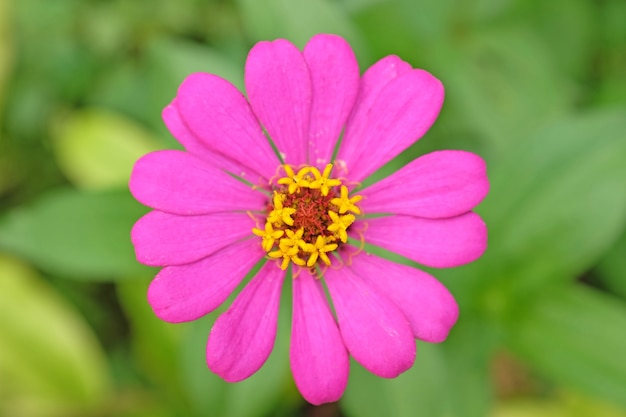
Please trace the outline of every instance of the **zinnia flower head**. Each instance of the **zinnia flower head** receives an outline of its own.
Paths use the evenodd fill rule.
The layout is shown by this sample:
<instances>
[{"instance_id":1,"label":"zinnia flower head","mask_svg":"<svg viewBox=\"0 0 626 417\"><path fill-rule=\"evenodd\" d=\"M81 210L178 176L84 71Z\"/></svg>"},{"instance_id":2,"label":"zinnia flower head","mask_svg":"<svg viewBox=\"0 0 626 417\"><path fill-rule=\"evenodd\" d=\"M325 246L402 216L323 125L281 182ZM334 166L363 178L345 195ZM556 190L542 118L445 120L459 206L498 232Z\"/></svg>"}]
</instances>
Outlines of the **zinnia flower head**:
<instances>
[{"instance_id":1,"label":"zinnia flower head","mask_svg":"<svg viewBox=\"0 0 626 417\"><path fill-rule=\"evenodd\" d=\"M394 55L381 59L361 75L351 47L337 35L316 35L301 52L286 40L257 43L249 53L245 70L246 99L231 83L215 75L196 72L184 80L175 99L163 111L164 122L186 151L166 150L147 154L135 164L129 186L136 199L154 209L135 223L131 235L139 262L162 268L149 287L148 300L158 318L171 322L193 321L220 306L258 262L265 262L211 329L206 352L208 367L228 382L241 381L261 368L274 346L282 282L290 270L293 281L290 362L295 383L305 399L314 404L337 401L347 385L350 355L370 372L390 379L412 367L416 352L415 339L441 343L457 320L458 308L450 292L430 274L364 252L363 243L378 246L430 267L453 267L476 260L486 248L486 226L472 210L485 196L489 188L483 159L465 151L439 151L424 155L376 184L360 190L359 183L426 133L442 107L444 92L441 82L424 70L415 69Z\"/></svg>"}]
</instances>

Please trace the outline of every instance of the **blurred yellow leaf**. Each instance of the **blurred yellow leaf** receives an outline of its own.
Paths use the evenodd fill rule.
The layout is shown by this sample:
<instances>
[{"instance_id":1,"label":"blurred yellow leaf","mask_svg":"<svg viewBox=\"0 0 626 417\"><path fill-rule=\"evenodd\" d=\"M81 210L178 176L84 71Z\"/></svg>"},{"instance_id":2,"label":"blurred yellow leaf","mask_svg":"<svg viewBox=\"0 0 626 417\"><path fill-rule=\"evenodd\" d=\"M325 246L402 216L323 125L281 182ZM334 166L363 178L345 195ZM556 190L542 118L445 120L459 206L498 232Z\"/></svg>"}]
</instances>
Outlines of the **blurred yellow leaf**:
<instances>
[{"instance_id":1,"label":"blurred yellow leaf","mask_svg":"<svg viewBox=\"0 0 626 417\"><path fill-rule=\"evenodd\" d=\"M490 417L586 417L590 416L597 417L626 417L626 410L621 410L617 407L605 403L573 392L563 392L553 397L547 398L530 397L504 401L499 402Z\"/></svg>"},{"instance_id":2,"label":"blurred yellow leaf","mask_svg":"<svg viewBox=\"0 0 626 417\"><path fill-rule=\"evenodd\" d=\"M101 406L108 394L110 384L105 357L96 339L82 318L50 287L27 266L14 259L0 255L0 354L0 415L16 417L39 417L77 415L85 415L86 411Z\"/></svg>"},{"instance_id":3,"label":"blurred yellow leaf","mask_svg":"<svg viewBox=\"0 0 626 417\"><path fill-rule=\"evenodd\" d=\"M144 154L159 149L159 144L149 131L134 121L119 114L99 109L88 109L73 113L67 119L57 122L54 127L54 147L60 167L66 176L77 186L84 189L98 189L109 188L126 184L130 175L134 162Z\"/></svg>"}]
</instances>

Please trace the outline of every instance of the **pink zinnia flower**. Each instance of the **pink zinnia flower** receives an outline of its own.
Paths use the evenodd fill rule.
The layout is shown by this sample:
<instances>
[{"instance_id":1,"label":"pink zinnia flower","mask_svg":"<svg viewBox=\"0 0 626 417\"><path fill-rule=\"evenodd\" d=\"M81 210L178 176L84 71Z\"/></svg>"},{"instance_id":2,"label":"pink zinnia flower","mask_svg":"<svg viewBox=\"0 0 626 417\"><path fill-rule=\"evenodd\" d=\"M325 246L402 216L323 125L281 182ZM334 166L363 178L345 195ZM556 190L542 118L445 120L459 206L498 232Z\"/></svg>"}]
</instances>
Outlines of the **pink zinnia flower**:
<instances>
[{"instance_id":1,"label":"pink zinnia flower","mask_svg":"<svg viewBox=\"0 0 626 417\"><path fill-rule=\"evenodd\" d=\"M356 191L359 183L426 133L439 113L445 94L441 83L428 72L412 67L395 56L384 57L360 76L357 62L349 45L341 37L320 34L311 39L302 52L288 41L260 42L250 51L244 70L248 100L230 83L212 74L193 73L182 84L175 99L163 112L164 123L187 151L167 150L147 154L136 163L130 182L130 189L138 201L154 209L135 224L131 235L139 262L163 268L149 286L148 299L157 317L169 322L185 322L204 316L223 303L255 265L265 262L225 313L216 320L207 344L207 366L227 381L241 381L260 369L272 350L276 332L281 286L289 268L293 277L293 302L290 361L295 383L305 399L314 404L339 400L348 381L349 355L375 375L392 379L412 366L416 352L415 339L441 343L457 319L458 308L451 294L430 274L363 252L362 242L382 247L429 267L452 267L474 261L486 248L486 226L472 210L485 196L489 188L483 159L465 151L439 151L422 156L376 184ZM330 293L335 316L325 295L324 284ZM273 150L263 128L276 146L280 157ZM342 135L335 158L335 146Z\"/></svg>"}]
</instances>

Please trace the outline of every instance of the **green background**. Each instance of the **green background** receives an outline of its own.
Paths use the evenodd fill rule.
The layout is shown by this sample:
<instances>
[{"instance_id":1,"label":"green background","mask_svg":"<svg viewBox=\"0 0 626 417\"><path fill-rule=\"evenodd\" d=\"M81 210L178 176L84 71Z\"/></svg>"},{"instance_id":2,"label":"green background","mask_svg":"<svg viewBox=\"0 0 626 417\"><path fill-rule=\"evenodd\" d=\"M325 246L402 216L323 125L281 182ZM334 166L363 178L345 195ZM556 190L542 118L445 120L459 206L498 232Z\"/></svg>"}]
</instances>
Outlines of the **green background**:
<instances>
[{"instance_id":1,"label":"green background","mask_svg":"<svg viewBox=\"0 0 626 417\"><path fill-rule=\"evenodd\" d=\"M333 0L134 0L0 0L0 417L326 416L465 417L626 417L626 4L623 0ZM312 35L322 32L342 34L353 46L363 70L384 55L395 54L443 80L447 97L440 117L428 135L379 172L384 176L419 155L437 149L462 149L477 152L487 160L492 187L489 197L477 208L491 231L489 249L479 261L457 269L432 271L456 296L462 313L447 342L437 345L419 344L416 366L395 380L377 379L355 364L342 401L317 408L304 403L294 386L288 367L289 310L282 308L276 347L265 368L244 383L226 384L208 371L204 362L205 341L215 314L193 323L173 325L158 321L146 303L145 291L155 270L136 264L129 238L129 227L147 210L134 201L125 186L134 160L152 150L177 147L159 117L187 73L202 71L217 73L241 87L246 53L256 41L285 36L301 48Z\"/></svg>"}]
</instances>

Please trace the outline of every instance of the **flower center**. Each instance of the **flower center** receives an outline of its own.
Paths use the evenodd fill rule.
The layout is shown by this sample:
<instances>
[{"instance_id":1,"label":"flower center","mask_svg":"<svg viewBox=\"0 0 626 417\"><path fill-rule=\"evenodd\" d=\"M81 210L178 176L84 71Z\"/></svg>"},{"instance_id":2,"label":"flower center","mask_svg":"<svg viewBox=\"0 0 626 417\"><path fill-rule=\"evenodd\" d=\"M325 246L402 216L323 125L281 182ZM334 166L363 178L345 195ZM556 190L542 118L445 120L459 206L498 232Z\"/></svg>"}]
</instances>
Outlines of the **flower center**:
<instances>
[{"instance_id":1,"label":"flower center","mask_svg":"<svg viewBox=\"0 0 626 417\"><path fill-rule=\"evenodd\" d=\"M361 211L356 204L363 198L359 195L349 196L348 188L338 179L330 177L333 166L329 163L321 173L316 167L304 166L296 173L290 165L283 165L285 176L278 179L273 189L273 197L268 209L264 230L253 228L252 232L262 239L261 245L271 258L282 259L281 267L284 271L291 262L300 266L314 267L319 260L330 266L330 260L327 254L335 250L342 244L347 242L347 231Z\"/></svg>"}]
</instances>

